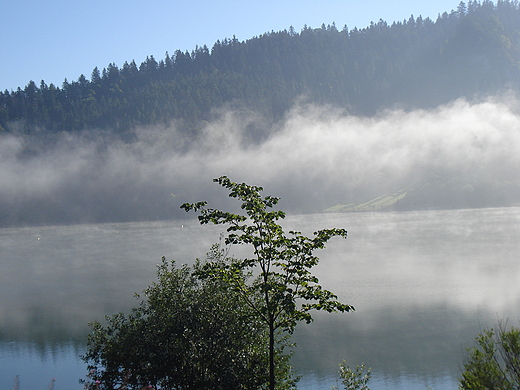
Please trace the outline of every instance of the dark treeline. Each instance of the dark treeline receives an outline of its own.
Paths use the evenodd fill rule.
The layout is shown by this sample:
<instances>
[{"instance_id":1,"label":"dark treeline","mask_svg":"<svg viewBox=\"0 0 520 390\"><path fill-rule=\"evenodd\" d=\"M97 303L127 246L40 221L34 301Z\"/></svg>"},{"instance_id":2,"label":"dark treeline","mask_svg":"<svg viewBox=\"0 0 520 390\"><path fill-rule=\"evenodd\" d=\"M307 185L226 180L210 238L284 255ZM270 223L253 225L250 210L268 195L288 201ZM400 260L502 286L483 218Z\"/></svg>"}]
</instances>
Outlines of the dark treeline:
<instances>
[{"instance_id":1,"label":"dark treeline","mask_svg":"<svg viewBox=\"0 0 520 390\"><path fill-rule=\"evenodd\" d=\"M89 79L83 75L71 82L65 80L61 86L30 81L24 89L0 92L0 131L69 131L96 128L106 128L124 132L138 126L176 121L184 130L195 131L205 121L212 120L212 109L228 106L252 110L264 116L266 124L276 122L299 99L322 104L333 104L359 115L371 115L382 109L398 104L408 108L430 108L462 96L471 97L509 90L519 91L520 84L520 7L517 0L485 1L460 2L456 10L438 16L436 21L418 16L390 24L382 20L362 29L337 28L334 23L316 28L304 27L299 33L293 29L267 33L242 42L234 38L216 42L210 50L207 46L197 47L190 53L179 51L158 61L152 55L140 64L125 62L121 68L112 63L100 71L96 66Z\"/></svg>"}]
</instances>

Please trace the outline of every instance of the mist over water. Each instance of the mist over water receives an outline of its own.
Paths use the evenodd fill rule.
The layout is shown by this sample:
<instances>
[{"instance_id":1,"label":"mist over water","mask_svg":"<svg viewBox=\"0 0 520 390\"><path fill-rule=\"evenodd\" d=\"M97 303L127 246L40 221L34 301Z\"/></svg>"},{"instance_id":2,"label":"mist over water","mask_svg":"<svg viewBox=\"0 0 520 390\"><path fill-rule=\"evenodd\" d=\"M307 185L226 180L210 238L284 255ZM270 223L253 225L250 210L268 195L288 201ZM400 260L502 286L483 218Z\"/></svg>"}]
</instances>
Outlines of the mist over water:
<instances>
[{"instance_id":1,"label":"mist over water","mask_svg":"<svg viewBox=\"0 0 520 390\"><path fill-rule=\"evenodd\" d=\"M299 385L302 390L330 389L337 377L338 364L344 359L352 366L364 362L375 370L370 388L376 390L431 389L455 389L467 346L471 346L475 336L483 329L495 326L497 319L509 320L511 325L518 325L520 297L520 266L519 259L520 207L470 210L441 210L409 212L365 213L325 213L288 216L282 223L286 230L296 229L307 235L319 228L344 227L350 232L347 240L337 238L330 241L325 250L316 253L322 261L313 270L323 287L335 292L341 301L355 306L356 312L335 314L315 312L313 324L299 324L293 340L297 344L293 364L303 377ZM202 259L212 244L218 241L224 226L200 225L193 215L187 220L9 228L0 228L0 297L0 383L11 383L14 375L19 374L24 388L38 388L46 378L58 377L56 389L80 389L76 380L85 376L86 368L77 355L84 353L88 322L122 311L127 312L139 303L132 294L141 291L155 280L156 265L162 256L190 265L197 257ZM245 247L234 247L229 254L243 258Z\"/></svg>"},{"instance_id":2,"label":"mist over water","mask_svg":"<svg viewBox=\"0 0 520 390\"><path fill-rule=\"evenodd\" d=\"M186 201L209 200L217 207L223 193L210 179L226 174L233 180L264 186L267 193L282 197L281 208L291 212L317 212L338 204L361 202L427 179L433 175L444 175L482 180L517 182L520 178L520 107L518 99L509 94L474 102L461 99L432 110L407 111L398 109L384 112L373 118L350 116L337 108L298 104L272 131L269 137L262 142L250 143L247 127L262 119L232 111L216 113L216 121L208 123L196 141L189 140L172 126L137 129L133 141L124 141L101 131L54 135L51 140L41 136L3 135L0 140L0 224L4 226L30 224L76 223L168 219L183 215L178 206Z\"/></svg>"},{"instance_id":3,"label":"mist over water","mask_svg":"<svg viewBox=\"0 0 520 390\"><path fill-rule=\"evenodd\" d=\"M298 105L260 142L251 142L248 130L263 119L232 110L218 112L196 140L189 139L173 125L138 129L130 142L103 131L26 136L8 133L0 136L0 226L152 220L188 217L178 206L187 201L208 200L216 207L228 207L227 194L210 180L224 174L235 180L263 186L266 193L282 197L280 207L291 214L320 211L334 205L362 201L424 181L435 175L487 181L520 181L520 102L515 96L504 95L473 102L461 99L432 110L390 110L371 118L356 117L334 107ZM454 383L465 348L482 327L493 326L496 317L518 320L516 309L519 301L518 230L520 215L517 208L436 212L309 215L301 230L335 226L349 229L349 239L333 242L323 254L317 273L324 287L338 293L341 300L354 305L358 310L343 317L317 315L315 323L298 329L295 360L304 376L318 379L304 388L329 388L340 360L347 359L351 365L365 362L375 369L374 389L383 375L433 376ZM118 224L59 226L1 229L2 255L0 321L2 338L2 383L10 383L14 374L22 372L23 388L32 374L39 383L52 373L65 383L65 376L46 366L35 375L34 364L28 362L25 342L32 348L61 348L63 341L72 340L80 351L70 350L65 358L56 358L75 384L85 371L77 356L82 351L87 322L136 305L133 295L154 280L156 264L162 255L185 263L203 255L220 234L216 227L204 226L204 235L195 220L144 224ZM297 216L285 220L301 229ZM431 388L455 388L433 384ZM379 388L391 388L386 381Z\"/></svg>"}]
</instances>

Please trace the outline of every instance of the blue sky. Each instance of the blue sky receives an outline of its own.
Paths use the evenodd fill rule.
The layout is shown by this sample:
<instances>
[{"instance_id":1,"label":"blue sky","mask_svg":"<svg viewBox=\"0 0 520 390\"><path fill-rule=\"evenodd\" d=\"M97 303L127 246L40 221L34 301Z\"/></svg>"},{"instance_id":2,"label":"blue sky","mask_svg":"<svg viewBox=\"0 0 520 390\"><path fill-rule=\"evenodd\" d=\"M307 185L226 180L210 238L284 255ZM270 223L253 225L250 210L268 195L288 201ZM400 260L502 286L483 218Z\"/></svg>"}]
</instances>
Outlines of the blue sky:
<instances>
[{"instance_id":1,"label":"blue sky","mask_svg":"<svg viewBox=\"0 0 520 390\"><path fill-rule=\"evenodd\" d=\"M113 61L119 67L126 61L134 60L139 64L150 54L161 60L167 50L170 54L178 49L191 51L197 45L201 46L205 44L210 48L216 40L235 36L241 41L268 31L288 29L292 25L298 32L306 24L311 27L317 27L334 22L340 28L344 26L362 28L381 18L389 22L406 19L411 15L429 17L435 20L438 14L456 8L459 1L436 0L406 0L402 1L374 0L322 0L318 1L294 0L221 0L140 0L0 0L1 35L0 40L0 90L22 88L32 79L38 84L43 79L48 84L61 85L65 77L72 82L82 73L89 78L92 70L96 65L101 69Z\"/></svg>"}]
</instances>

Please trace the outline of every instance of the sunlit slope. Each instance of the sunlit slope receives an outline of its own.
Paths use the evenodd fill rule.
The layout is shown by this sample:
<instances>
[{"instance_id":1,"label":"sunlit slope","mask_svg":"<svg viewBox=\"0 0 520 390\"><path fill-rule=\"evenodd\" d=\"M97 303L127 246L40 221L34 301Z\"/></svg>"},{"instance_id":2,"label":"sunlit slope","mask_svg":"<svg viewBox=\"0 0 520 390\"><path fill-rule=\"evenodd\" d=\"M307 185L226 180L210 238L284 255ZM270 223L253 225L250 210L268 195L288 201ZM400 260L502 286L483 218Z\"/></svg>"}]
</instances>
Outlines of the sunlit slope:
<instances>
[{"instance_id":1,"label":"sunlit slope","mask_svg":"<svg viewBox=\"0 0 520 390\"><path fill-rule=\"evenodd\" d=\"M324 211L326 212L345 212L368 211L376 211L387 210L392 209L397 202L407 196L407 190L401 190L394 193L388 193L363 203L352 203L344 205L340 204L329 208Z\"/></svg>"},{"instance_id":2,"label":"sunlit slope","mask_svg":"<svg viewBox=\"0 0 520 390\"><path fill-rule=\"evenodd\" d=\"M387 193L367 201L358 203L340 204L327 208L324 212L351 212L374 211L399 211L433 209L452 209L520 206L520 182L503 180L485 180L473 178L449 177L435 176L428 180L395 192Z\"/></svg>"}]
</instances>

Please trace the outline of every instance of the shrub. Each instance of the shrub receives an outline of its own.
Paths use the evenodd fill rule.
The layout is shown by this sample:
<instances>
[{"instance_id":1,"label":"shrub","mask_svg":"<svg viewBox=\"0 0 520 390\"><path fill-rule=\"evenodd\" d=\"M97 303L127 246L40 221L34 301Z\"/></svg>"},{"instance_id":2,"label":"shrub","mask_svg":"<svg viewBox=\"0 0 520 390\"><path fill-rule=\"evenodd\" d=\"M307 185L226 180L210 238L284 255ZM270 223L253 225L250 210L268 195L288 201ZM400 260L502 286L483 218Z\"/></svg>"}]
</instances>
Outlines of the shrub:
<instances>
[{"instance_id":1,"label":"shrub","mask_svg":"<svg viewBox=\"0 0 520 390\"><path fill-rule=\"evenodd\" d=\"M492 328L484 331L477 336L475 342L475 346L468 349L468 357L464 365L464 370L460 379L460 389L477 390L511 390L520 388L520 329L512 327L508 328L505 324L500 323L497 330Z\"/></svg>"},{"instance_id":2,"label":"shrub","mask_svg":"<svg viewBox=\"0 0 520 390\"><path fill-rule=\"evenodd\" d=\"M252 315L250 307L237 298L236 293L217 278L206 278L202 280L197 276L202 266L198 261L192 268L186 265L177 268L175 262L167 262L164 258L157 271L158 281L144 291L145 299L128 316L120 313L107 318L106 326L94 321L88 340L87 353L81 358L88 364L89 380L85 381L86 387L98 390L119 388L136 389L150 385L164 389L261 389L266 387L269 378L268 371L267 331L265 326ZM289 375L288 356L277 354L278 374L283 382ZM214 265L225 261L215 246L209 256Z\"/></svg>"},{"instance_id":3,"label":"shrub","mask_svg":"<svg viewBox=\"0 0 520 390\"><path fill-rule=\"evenodd\" d=\"M343 361L340 365L340 377L345 390L369 390L369 387L367 385L371 377L371 368L366 368L364 364L358 365L353 369L346 365L346 361ZM339 389L336 386L332 386L333 390Z\"/></svg>"}]
</instances>

